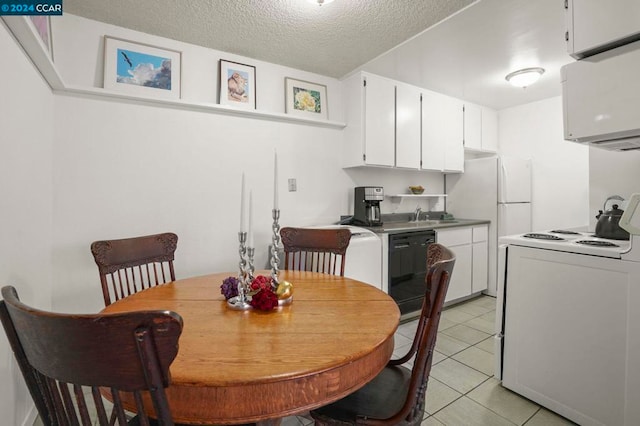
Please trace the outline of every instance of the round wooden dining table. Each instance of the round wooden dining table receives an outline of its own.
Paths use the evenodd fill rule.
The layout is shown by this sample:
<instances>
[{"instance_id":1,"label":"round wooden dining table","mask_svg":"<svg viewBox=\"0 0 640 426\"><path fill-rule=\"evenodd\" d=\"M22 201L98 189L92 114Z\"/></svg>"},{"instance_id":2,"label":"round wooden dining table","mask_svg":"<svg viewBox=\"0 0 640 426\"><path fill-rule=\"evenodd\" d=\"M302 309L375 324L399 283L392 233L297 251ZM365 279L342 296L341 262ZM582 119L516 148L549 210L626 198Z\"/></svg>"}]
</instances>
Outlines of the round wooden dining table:
<instances>
[{"instance_id":1,"label":"round wooden dining table","mask_svg":"<svg viewBox=\"0 0 640 426\"><path fill-rule=\"evenodd\" d=\"M382 370L392 355L394 344L394 334L399 322L400 312L395 302L387 294L367 284L340 276L298 271L280 271L280 279L293 283L293 302L268 312L251 309L244 311L230 309L220 291L222 280L231 274L215 274L179 280L144 290L113 303L104 309L104 314L140 310L171 310L181 315L184 323L177 356L170 368L171 383L166 392L175 422L190 424L213 424L272 423L283 417L308 411L339 399L363 386Z\"/></svg>"}]
</instances>

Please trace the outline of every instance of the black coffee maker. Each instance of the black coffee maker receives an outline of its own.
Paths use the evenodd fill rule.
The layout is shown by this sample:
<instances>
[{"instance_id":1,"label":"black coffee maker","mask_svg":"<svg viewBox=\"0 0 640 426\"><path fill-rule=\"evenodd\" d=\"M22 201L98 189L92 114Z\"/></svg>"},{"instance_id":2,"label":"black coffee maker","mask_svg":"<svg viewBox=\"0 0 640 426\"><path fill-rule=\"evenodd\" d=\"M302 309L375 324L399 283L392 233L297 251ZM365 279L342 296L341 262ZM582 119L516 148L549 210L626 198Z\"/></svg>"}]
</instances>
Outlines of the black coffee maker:
<instances>
[{"instance_id":1,"label":"black coffee maker","mask_svg":"<svg viewBox=\"0 0 640 426\"><path fill-rule=\"evenodd\" d=\"M354 210L353 223L357 225L370 226L381 226L382 224L380 209L380 202L384 200L384 191L382 187L369 187L355 187L354 204Z\"/></svg>"}]
</instances>

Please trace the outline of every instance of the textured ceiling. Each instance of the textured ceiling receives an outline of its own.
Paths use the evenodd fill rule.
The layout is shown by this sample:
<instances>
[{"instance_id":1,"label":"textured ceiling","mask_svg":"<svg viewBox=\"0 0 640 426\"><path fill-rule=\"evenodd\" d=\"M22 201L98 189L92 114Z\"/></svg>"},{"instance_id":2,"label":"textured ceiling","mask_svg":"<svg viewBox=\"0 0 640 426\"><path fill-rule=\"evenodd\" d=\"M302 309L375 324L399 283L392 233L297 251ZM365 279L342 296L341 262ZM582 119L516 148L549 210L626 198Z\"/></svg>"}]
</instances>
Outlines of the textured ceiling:
<instances>
[{"instance_id":1,"label":"textured ceiling","mask_svg":"<svg viewBox=\"0 0 640 426\"><path fill-rule=\"evenodd\" d=\"M64 12L139 31L281 65L339 78L472 3L474 0L338 0L330 4L319 6L304 0L64 0Z\"/></svg>"},{"instance_id":2,"label":"textured ceiling","mask_svg":"<svg viewBox=\"0 0 640 426\"><path fill-rule=\"evenodd\" d=\"M483 0L366 64L362 69L377 74L498 109L505 108L561 95L560 67L575 60L569 56L564 36L565 27L563 2L556 0ZM510 72L527 67L543 67L546 71L540 80L526 89L513 87L504 78Z\"/></svg>"},{"instance_id":3,"label":"textured ceiling","mask_svg":"<svg viewBox=\"0 0 640 426\"><path fill-rule=\"evenodd\" d=\"M139 31L340 79L354 71L363 70L494 108L501 109L561 95L560 67L573 60L566 51L563 1L556 0L336 0L331 4L318 6L306 0L64 0L65 12ZM507 73L522 68L540 66L547 70L539 82L525 89L512 87L503 79Z\"/></svg>"}]
</instances>

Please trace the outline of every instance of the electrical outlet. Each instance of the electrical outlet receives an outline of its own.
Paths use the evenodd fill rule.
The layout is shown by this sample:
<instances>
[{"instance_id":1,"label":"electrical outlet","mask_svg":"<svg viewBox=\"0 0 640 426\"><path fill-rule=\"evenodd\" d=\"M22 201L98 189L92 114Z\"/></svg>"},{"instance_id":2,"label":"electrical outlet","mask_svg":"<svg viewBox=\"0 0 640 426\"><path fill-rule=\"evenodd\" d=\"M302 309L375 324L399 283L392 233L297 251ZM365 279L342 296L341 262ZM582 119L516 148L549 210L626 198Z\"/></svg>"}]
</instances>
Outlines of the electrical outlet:
<instances>
[{"instance_id":1,"label":"electrical outlet","mask_svg":"<svg viewBox=\"0 0 640 426\"><path fill-rule=\"evenodd\" d=\"M297 183L295 178L289 178L288 181L288 190L289 192L293 192L297 191Z\"/></svg>"}]
</instances>

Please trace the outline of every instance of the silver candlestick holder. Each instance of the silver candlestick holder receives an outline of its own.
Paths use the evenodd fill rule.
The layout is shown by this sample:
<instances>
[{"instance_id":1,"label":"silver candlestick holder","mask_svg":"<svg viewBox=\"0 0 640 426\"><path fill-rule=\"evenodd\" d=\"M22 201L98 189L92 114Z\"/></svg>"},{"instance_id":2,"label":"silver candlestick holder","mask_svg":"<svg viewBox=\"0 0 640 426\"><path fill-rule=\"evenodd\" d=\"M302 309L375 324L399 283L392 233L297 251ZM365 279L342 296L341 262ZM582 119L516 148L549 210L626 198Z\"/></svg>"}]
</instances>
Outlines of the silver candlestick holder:
<instances>
[{"instance_id":1,"label":"silver candlestick holder","mask_svg":"<svg viewBox=\"0 0 640 426\"><path fill-rule=\"evenodd\" d=\"M246 244L247 232L238 232L239 244L239 253L240 259L239 263L238 286L238 295L227 300L228 306L233 309L240 310L246 310L251 308L247 294L249 283L249 268L247 258L247 249Z\"/></svg>"},{"instance_id":2,"label":"silver candlestick holder","mask_svg":"<svg viewBox=\"0 0 640 426\"><path fill-rule=\"evenodd\" d=\"M254 261L255 249L254 247L247 247L247 255L248 265L247 269L248 277L248 286L255 277L254 273L255 271Z\"/></svg>"},{"instance_id":3,"label":"silver candlestick holder","mask_svg":"<svg viewBox=\"0 0 640 426\"><path fill-rule=\"evenodd\" d=\"M271 270L271 276L274 287L277 287L279 283L279 260L280 262L278 251L280 247L280 227L278 222L280 214L280 209L272 209L272 216L273 220L272 229L272 241L270 258Z\"/></svg>"}]
</instances>

